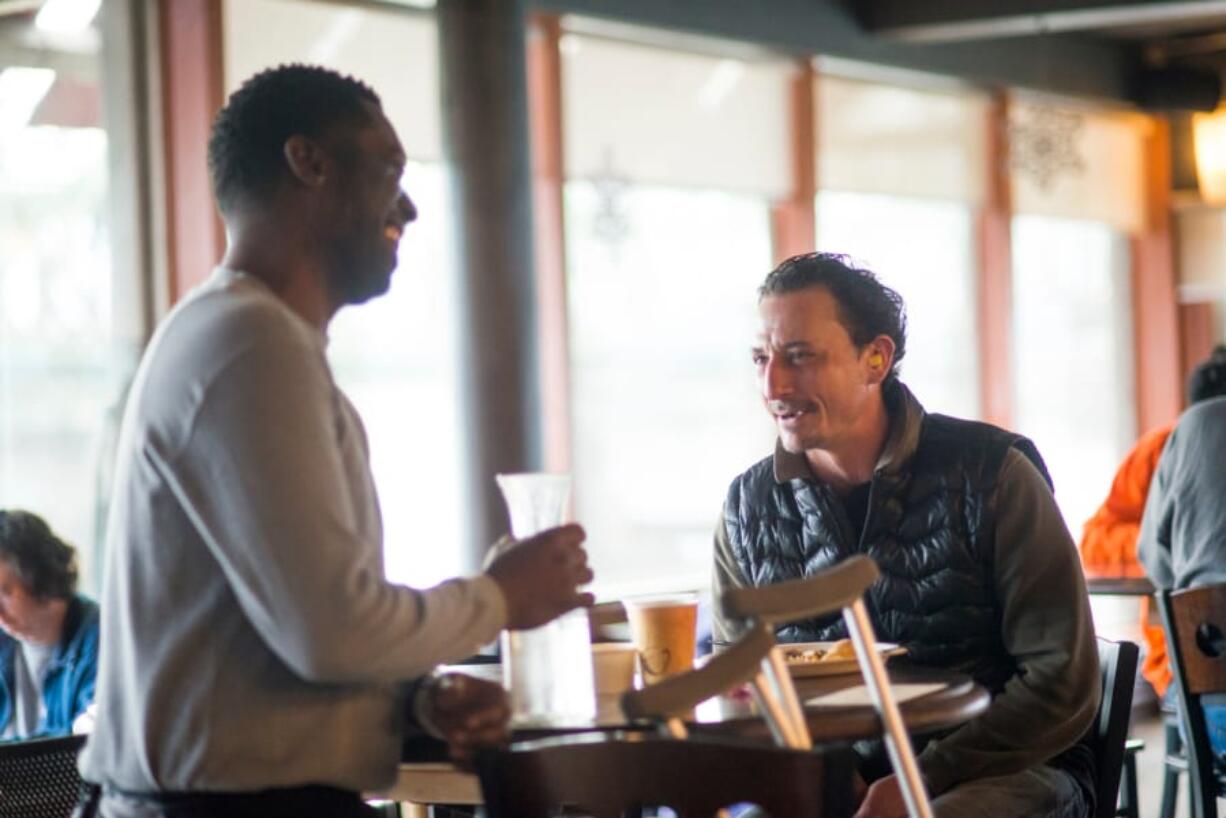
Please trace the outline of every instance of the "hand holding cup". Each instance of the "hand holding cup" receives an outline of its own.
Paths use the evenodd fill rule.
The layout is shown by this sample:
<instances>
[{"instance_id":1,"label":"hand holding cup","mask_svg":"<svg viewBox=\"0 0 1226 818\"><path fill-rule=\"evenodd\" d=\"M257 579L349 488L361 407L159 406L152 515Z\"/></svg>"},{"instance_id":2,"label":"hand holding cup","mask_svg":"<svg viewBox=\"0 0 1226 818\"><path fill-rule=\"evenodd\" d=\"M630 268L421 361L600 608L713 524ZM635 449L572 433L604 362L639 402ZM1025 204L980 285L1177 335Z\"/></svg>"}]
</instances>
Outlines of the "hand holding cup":
<instances>
[{"instance_id":1,"label":"hand holding cup","mask_svg":"<svg viewBox=\"0 0 1226 818\"><path fill-rule=\"evenodd\" d=\"M589 583L593 578L582 543L586 535L580 525L570 524L543 531L508 548L490 562L485 572L499 584L507 604L507 628L519 630L538 627L578 607L588 607L594 603L593 594L579 591L579 586Z\"/></svg>"}]
</instances>

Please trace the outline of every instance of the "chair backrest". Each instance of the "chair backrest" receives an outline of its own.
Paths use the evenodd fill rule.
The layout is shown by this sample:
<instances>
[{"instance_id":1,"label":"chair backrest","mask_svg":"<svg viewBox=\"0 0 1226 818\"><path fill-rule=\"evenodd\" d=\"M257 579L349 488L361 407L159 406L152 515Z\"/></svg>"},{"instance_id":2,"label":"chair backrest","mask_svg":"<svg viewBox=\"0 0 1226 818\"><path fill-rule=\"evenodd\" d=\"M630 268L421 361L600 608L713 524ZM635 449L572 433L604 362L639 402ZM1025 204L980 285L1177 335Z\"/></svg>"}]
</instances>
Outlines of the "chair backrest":
<instances>
[{"instance_id":1,"label":"chair backrest","mask_svg":"<svg viewBox=\"0 0 1226 818\"><path fill-rule=\"evenodd\" d=\"M812 753L763 746L711 741L676 741L655 737L612 737L586 735L514 744L509 749L483 752L476 761L488 818L544 818L564 806L595 818L619 818L645 806L669 806L682 818L712 818L716 811L735 803L751 802L760 806L773 818L845 818L853 813L852 794L853 756L849 748L833 748Z\"/></svg>"},{"instance_id":2,"label":"chair backrest","mask_svg":"<svg viewBox=\"0 0 1226 818\"><path fill-rule=\"evenodd\" d=\"M1094 818L1113 818L1115 814L1136 677L1139 650L1137 645L1129 641L1114 642L1099 638L1098 648L1102 687L1102 697L1097 717L1083 741L1093 750L1096 761L1096 802Z\"/></svg>"},{"instance_id":3,"label":"chair backrest","mask_svg":"<svg viewBox=\"0 0 1226 818\"><path fill-rule=\"evenodd\" d=\"M33 740L0 744L0 818L69 818L76 804L81 783L77 769L77 756L86 738L78 735L59 738Z\"/></svg>"},{"instance_id":4,"label":"chair backrest","mask_svg":"<svg viewBox=\"0 0 1226 818\"><path fill-rule=\"evenodd\" d=\"M1204 695L1226 693L1226 583L1178 591L1159 592L1158 601L1167 641L1169 659L1180 705L1180 718L1187 736L1186 748L1191 792L1192 814L1195 818L1216 818L1218 784L1201 700Z\"/></svg>"}]
</instances>

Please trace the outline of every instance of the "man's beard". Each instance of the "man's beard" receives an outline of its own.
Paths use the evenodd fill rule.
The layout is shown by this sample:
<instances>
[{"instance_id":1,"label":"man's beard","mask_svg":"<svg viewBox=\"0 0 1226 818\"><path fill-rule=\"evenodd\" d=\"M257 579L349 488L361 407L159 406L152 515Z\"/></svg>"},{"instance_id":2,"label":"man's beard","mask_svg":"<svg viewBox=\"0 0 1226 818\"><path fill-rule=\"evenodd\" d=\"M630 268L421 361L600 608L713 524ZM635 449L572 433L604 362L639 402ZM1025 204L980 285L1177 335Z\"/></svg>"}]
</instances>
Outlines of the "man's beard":
<instances>
[{"instance_id":1,"label":"man's beard","mask_svg":"<svg viewBox=\"0 0 1226 818\"><path fill-rule=\"evenodd\" d=\"M337 305L358 305L384 294L389 290L391 277L395 267L394 260L390 269L384 269L387 263L386 259L374 257L373 253L355 251L351 249L347 252L336 253L328 270L328 287Z\"/></svg>"}]
</instances>

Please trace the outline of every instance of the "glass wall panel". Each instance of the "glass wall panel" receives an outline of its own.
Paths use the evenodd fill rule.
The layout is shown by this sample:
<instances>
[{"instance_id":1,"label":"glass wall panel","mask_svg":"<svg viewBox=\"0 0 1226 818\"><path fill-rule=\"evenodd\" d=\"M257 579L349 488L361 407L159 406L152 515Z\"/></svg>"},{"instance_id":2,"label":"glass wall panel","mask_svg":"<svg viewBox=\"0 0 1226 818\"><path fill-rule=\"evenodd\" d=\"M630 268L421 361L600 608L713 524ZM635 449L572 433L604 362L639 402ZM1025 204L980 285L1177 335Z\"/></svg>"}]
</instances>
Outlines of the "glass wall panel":
<instances>
[{"instance_id":1,"label":"glass wall panel","mask_svg":"<svg viewBox=\"0 0 1226 818\"><path fill-rule=\"evenodd\" d=\"M771 452L774 436L756 389L750 350L757 327L756 288L771 267L769 201L788 190L787 93L794 67L786 60L750 60L621 42L570 33L562 39L562 73L566 171L565 216L569 310L575 515L585 526L600 596L668 588L707 588L712 558L712 536L728 485L737 474Z\"/></svg>"},{"instance_id":2,"label":"glass wall panel","mask_svg":"<svg viewBox=\"0 0 1226 818\"><path fill-rule=\"evenodd\" d=\"M846 254L872 271L904 297L908 315L908 350L901 367L901 376L927 409L964 417L979 417L980 403L973 214L982 199L985 167L986 101L980 93L913 87L819 73L815 86L819 194L816 199L816 242L819 250Z\"/></svg>"},{"instance_id":3,"label":"glass wall panel","mask_svg":"<svg viewBox=\"0 0 1226 818\"><path fill-rule=\"evenodd\" d=\"M566 189L574 437L575 511L587 530L600 595L668 588L706 588L710 571L712 536L727 487L735 475L771 452L773 433L757 392L750 352L757 326L755 289L770 267L768 210L762 200L720 192L641 186L623 189L613 198L593 182L570 182ZM609 232L610 213L618 214L619 231Z\"/></svg>"},{"instance_id":4,"label":"glass wall panel","mask_svg":"<svg viewBox=\"0 0 1226 818\"><path fill-rule=\"evenodd\" d=\"M82 588L91 593L97 588L96 555L104 526L105 488L122 393L136 355L131 340L141 329L125 326L119 316L135 312L114 303L116 294L138 288L117 285L115 276L137 276L136 270L112 270L108 214L108 138L101 121L102 89L94 23L75 34L72 53L57 51L53 41L42 38L32 17L5 19L5 35L0 46L0 282L0 508L25 508L42 516L81 552ZM35 67L24 63L34 51L5 47L28 40L47 43Z\"/></svg>"},{"instance_id":5,"label":"glass wall panel","mask_svg":"<svg viewBox=\"0 0 1226 818\"><path fill-rule=\"evenodd\" d=\"M902 381L910 387L927 410L963 417L978 417L980 409L972 224L970 208L957 202L873 194L824 191L817 195L817 245L822 250L848 254L856 261L876 273L883 282L900 293L906 304L908 320L907 352L900 369Z\"/></svg>"},{"instance_id":6,"label":"glass wall panel","mask_svg":"<svg viewBox=\"0 0 1226 818\"><path fill-rule=\"evenodd\" d=\"M1035 440L1052 473L1058 503L1075 537L1106 495L1118 464L1136 437L1132 369L1131 308L1126 237L1103 223L1020 215L1013 220L1013 256L1015 429Z\"/></svg>"}]
</instances>

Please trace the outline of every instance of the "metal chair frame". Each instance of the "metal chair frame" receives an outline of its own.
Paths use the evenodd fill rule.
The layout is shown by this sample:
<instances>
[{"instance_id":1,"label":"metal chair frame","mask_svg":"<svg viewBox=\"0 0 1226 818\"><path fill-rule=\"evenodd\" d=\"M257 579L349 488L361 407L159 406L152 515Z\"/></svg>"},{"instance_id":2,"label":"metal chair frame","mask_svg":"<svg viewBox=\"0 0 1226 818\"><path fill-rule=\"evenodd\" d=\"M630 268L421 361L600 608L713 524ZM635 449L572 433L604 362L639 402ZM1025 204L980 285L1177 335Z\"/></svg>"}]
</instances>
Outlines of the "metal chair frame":
<instances>
[{"instance_id":1,"label":"metal chair frame","mask_svg":"<svg viewBox=\"0 0 1226 818\"><path fill-rule=\"evenodd\" d=\"M76 770L76 758L85 740L85 736L75 735L66 737L37 739L0 744L0 818L67 818L73 811L80 789L80 779Z\"/></svg>"}]
</instances>

